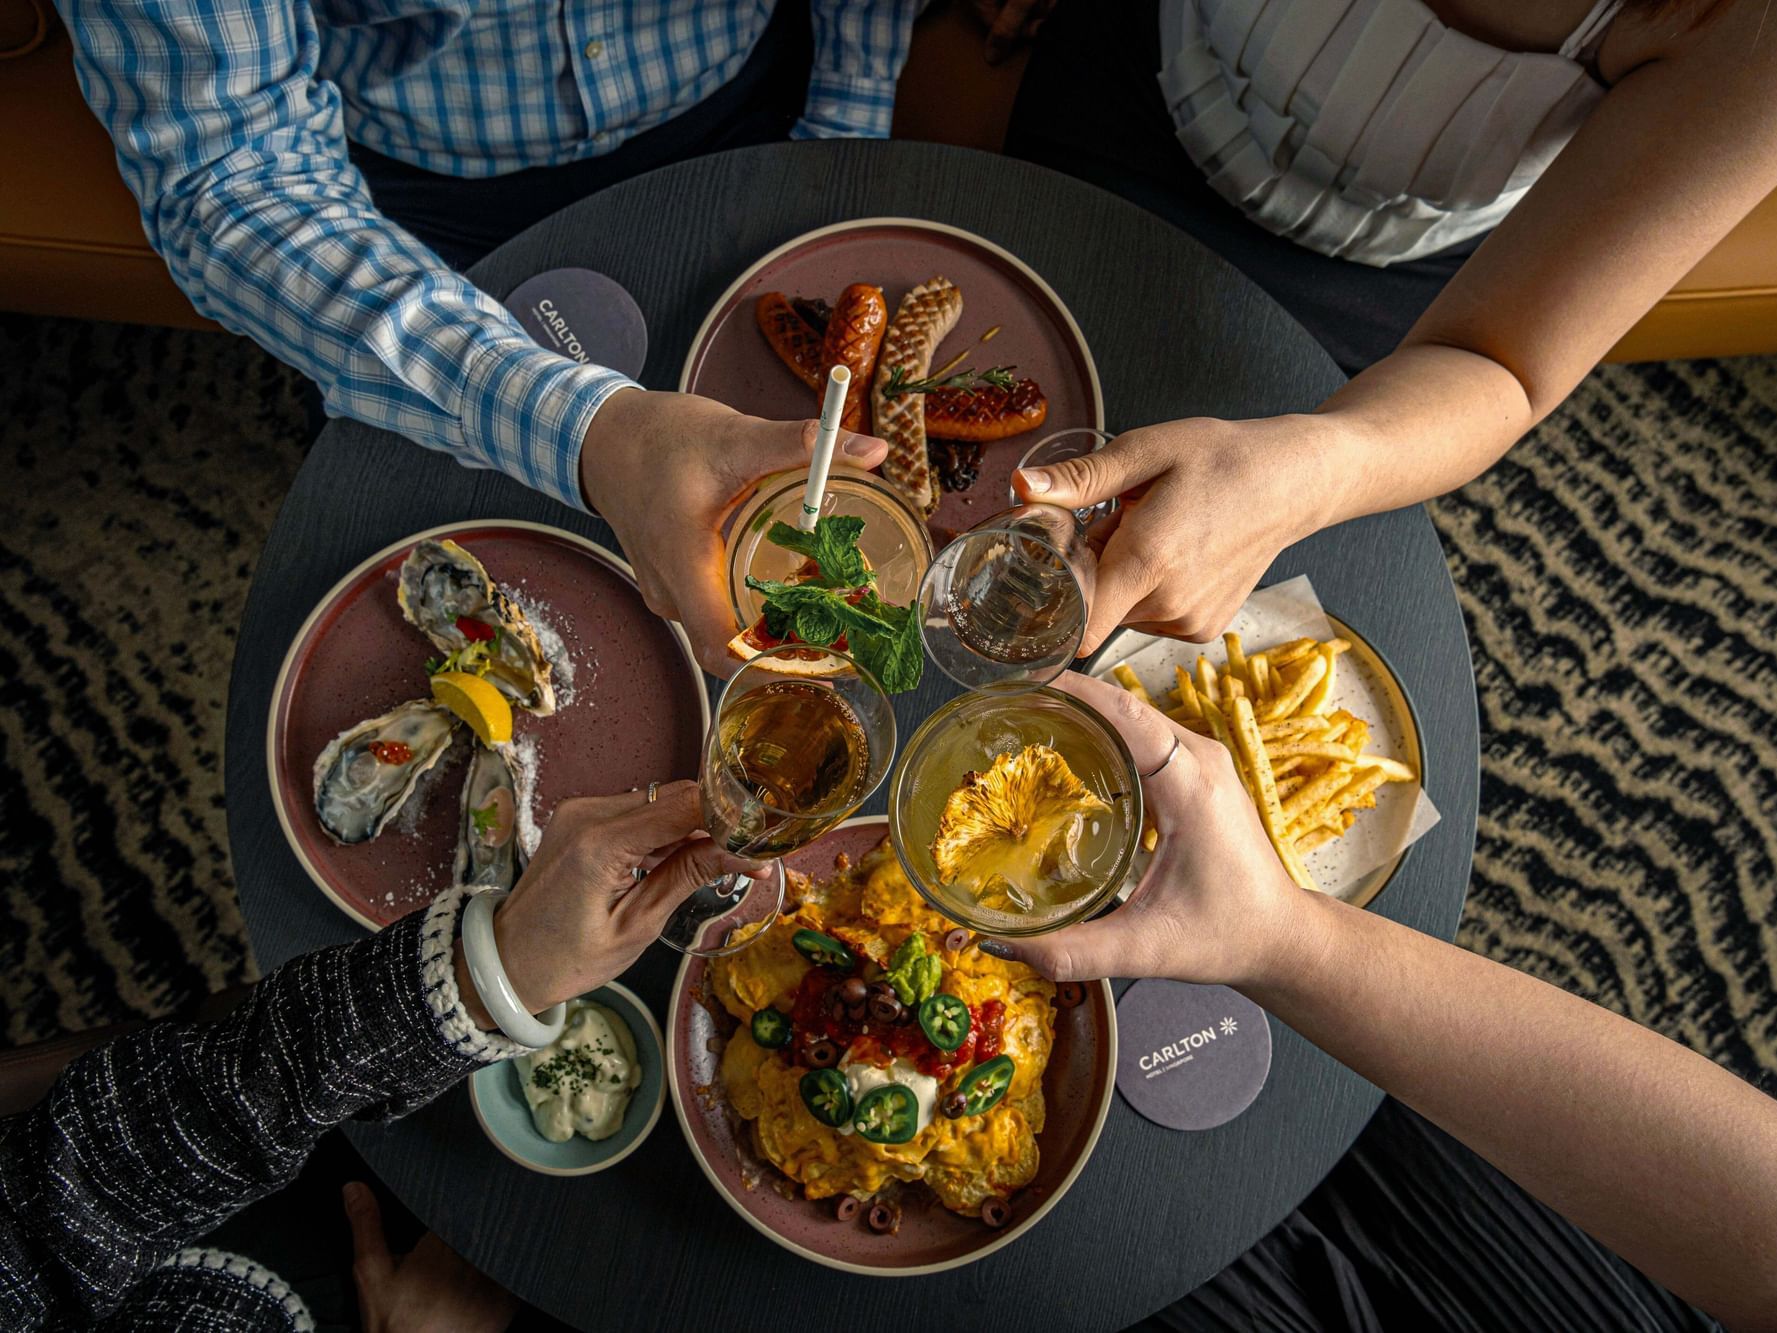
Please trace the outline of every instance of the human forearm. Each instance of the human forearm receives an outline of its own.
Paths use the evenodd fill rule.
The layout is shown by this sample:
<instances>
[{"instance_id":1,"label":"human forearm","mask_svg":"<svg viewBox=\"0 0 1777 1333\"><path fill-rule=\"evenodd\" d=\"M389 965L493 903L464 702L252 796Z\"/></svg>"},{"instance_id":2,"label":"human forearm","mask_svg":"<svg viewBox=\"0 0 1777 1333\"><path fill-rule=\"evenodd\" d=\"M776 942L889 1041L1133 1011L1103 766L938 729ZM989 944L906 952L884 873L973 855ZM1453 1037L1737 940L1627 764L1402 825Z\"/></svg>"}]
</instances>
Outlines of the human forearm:
<instances>
[{"instance_id":1,"label":"human forearm","mask_svg":"<svg viewBox=\"0 0 1777 1333\"><path fill-rule=\"evenodd\" d=\"M1240 988L1279 1019L1479 1152L1535 1195L1658 1280L1736 1327L1768 1327L1777 1302L1777 1104L1703 1058L1644 1028L1524 975L1333 900L1292 893L1280 946Z\"/></svg>"},{"instance_id":2,"label":"human forearm","mask_svg":"<svg viewBox=\"0 0 1777 1333\"><path fill-rule=\"evenodd\" d=\"M1361 373L1328 399L1316 413L1326 432L1321 463L1334 522L1415 504L1462 486L1494 464L1538 419L1519 380L1504 366L1482 354L1459 347L1430 343L1409 343Z\"/></svg>"},{"instance_id":3,"label":"human forearm","mask_svg":"<svg viewBox=\"0 0 1777 1333\"><path fill-rule=\"evenodd\" d=\"M793 138L888 137L891 128L896 84L910 48L912 26L927 0L815 0L810 9L814 48L807 100L803 116L792 130Z\"/></svg>"},{"instance_id":4,"label":"human forearm","mask_svg":"<svg viewBox=\"0 0 1777 1333\"><path fill-rule=\"evenodd\" d=\"M347 1118L403 1113L425 1103L485 1059L501 1058L521 1048L476 1031L459 1006L448 960L460 908L454 890L429 913L412 916L375 936L292 960L266 977L236 1011L217 1024L160 1024L108 1043L70 1065L43 1104L0 1128L0 1303L0 1326L30 1328L71 1299L88 1316L112 1307L137 1280L185 1242L293 1177L319 1135Z\"/></svg>"},{"instance_id":5,"label":"human forearm","mask_svg":"<svg viewBox=\"0 0 1777 1333\"><path fill-rule=\"evenodd\" d=\"M268 5L255 0L166 0L151 6L121 6L106 0L58 0L76 44L75 68L93 111L115 139L121 173L140 204L144 231L196 308L300 369L321 385L330 411L391 430L475 465L494 467L569 504L580 504L575 471L581 440L605 396L631 382L611 371L576 364L536 346L504 309L378 210L361 175L349 161L338 88L317 75L318 30L306 0Z\"/></svg>"}]
</instances>

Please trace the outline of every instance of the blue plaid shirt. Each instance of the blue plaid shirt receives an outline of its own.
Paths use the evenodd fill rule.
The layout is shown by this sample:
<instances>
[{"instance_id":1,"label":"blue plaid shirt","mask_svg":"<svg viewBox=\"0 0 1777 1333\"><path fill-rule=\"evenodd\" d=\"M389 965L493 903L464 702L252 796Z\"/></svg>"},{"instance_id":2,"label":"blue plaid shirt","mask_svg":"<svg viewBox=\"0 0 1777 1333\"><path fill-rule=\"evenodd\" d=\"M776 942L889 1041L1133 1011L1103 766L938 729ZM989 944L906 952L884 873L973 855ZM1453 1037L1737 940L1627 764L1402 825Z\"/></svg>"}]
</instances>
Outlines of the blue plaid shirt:
<instances>
[{"instance_id":1,"label":"blue plaid shirt","mask_svg":"<svg viewBox=\"0 0 1777 1333\"><path fill-rule=\"evenodd\" d=\"M602 401L632 380L538 348L503 308L376 209L363 178L347 158L347 136L385 155L446 175L485 176L600 155L695 104L737 74L770 16L774 0L57 0L76 45L76 67L86 98L114 139L123 176L139 201L147 237L200 312L256 341L321 384L329 411L403 434L473 466L492 466L577 508L580 442ZM918 0L811 0L816 56L799 137L886 136Z\"/></svg>"}]
</instances>

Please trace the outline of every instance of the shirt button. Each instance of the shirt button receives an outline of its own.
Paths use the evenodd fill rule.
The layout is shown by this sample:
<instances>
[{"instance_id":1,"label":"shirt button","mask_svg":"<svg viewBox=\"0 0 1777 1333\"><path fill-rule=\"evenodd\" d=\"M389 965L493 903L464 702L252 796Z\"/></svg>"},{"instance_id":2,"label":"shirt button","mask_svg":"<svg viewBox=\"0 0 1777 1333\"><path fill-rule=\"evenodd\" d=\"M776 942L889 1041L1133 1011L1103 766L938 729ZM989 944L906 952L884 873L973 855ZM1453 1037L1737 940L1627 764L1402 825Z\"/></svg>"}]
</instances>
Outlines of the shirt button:
<instances>
[{"instance_id":1,"label":"shirt button","mask_svg":"<svg viewBox=\"0 0 1777 1333\"><path fill-rule=\"evenodd\" d=\"M584 49L585 56L589 59L595 59L602 55L604 44L601 40L593 39L588 42Z\"/></svg>"}]
</instances>

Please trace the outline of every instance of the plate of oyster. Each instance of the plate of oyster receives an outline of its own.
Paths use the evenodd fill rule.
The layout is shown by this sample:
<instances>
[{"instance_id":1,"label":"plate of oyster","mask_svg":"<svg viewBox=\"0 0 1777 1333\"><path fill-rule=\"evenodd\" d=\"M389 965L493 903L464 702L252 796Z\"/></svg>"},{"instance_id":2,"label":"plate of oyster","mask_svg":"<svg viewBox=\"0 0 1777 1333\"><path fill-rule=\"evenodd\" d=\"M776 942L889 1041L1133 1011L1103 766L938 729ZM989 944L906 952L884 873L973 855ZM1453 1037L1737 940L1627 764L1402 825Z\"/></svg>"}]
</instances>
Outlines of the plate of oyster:
<instances>
[{"instance_id":1,"label":"plate of oyster","mask_svg":"<svg viewBox=\"0 0 1777 1333\"><path fill-rule=\"evenodd\" d=\"M341 910L372 930L400 918L453 882L505 888L516 882L555 804L567 796L604 794L695 775L709 712L703 677L681 628L648 612L628 565L613 553L571 532L520 521L475 521L419 532L374 553L341 578L310 614L285 656L268 722L267 760L275 807L290 846L309 877ZM494 730L465 721L433 691L433 675L471 683L500 719Z\"/></svg>"}]
</instances>

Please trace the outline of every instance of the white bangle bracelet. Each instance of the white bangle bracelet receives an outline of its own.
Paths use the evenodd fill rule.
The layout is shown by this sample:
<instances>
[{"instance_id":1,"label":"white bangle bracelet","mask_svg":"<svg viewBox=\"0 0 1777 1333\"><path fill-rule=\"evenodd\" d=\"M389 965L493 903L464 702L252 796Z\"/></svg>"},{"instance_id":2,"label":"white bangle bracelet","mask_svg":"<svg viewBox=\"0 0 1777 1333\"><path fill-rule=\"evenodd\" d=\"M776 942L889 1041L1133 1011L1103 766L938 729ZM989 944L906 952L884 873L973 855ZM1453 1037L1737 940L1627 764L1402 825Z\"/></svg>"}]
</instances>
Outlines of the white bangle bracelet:
<instances>
[{"instance_id":1,"label":"white bangle bracelet","mask_svg":"<svg viewBox=\"0 0 1777 1333\"><path fill-rule=\"evenodd\" d=\"M546 1047L560 1036L565 1026L565 1003L558 1002L538 1017L528 1013L519 999L499 958L493 925L494 906L508 895L504 890L471 894L462 918L462 936L465 960L472 980L485 1008L503 1033L517 1043L531 1047Z\"/></svg>"}]
</instances>

